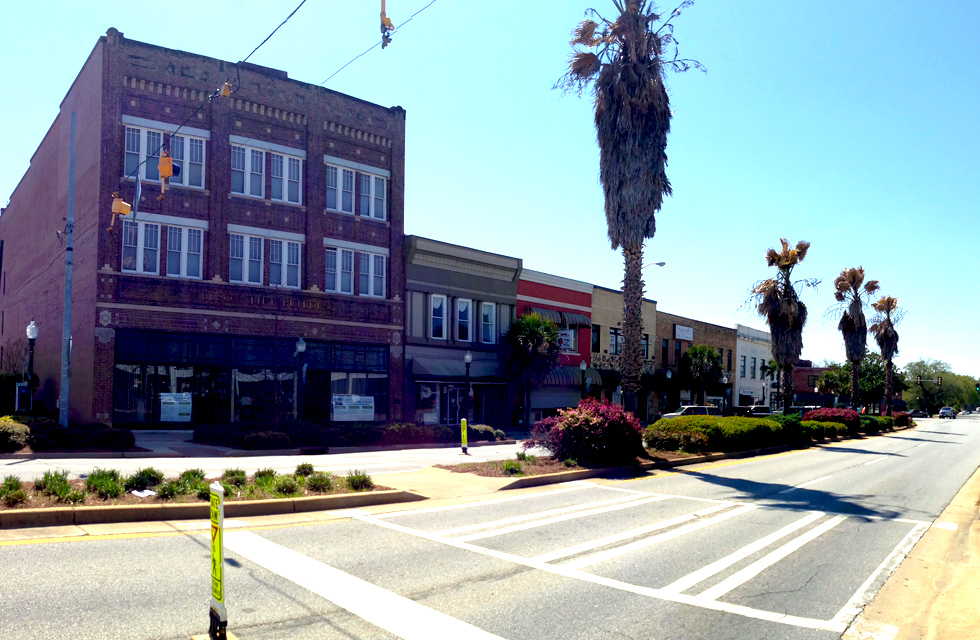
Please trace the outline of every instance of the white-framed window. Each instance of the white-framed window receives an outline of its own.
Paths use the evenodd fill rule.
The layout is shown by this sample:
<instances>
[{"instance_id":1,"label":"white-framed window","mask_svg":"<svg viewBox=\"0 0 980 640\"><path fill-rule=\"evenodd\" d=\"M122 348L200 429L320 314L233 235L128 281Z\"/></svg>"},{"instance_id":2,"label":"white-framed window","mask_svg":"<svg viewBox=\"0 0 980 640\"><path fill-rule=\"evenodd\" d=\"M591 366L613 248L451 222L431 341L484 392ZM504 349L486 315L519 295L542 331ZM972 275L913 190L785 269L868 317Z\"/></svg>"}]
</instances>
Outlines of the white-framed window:
<instances>
[{"instance_id":1,"label":"white-framed window","mask_svg":"<svg viewBox=\"0 0 980 640\"><path fill-rule=\"evenodd\" d=\"M270 240L270 286L282 286L292 288L300 288L300 263L301 247L300 243L280 240Z\"/></svg>"},{"instance_id":2,"label":"white-framed window","mask_svg":"<svg viewBox=\"0 0 980 640\"><path fill-rule=\"evenodd\" d=\"M159 274L159 225L154 223L130 221L125 220L123 226L122 271L155 275Z\"/></svg>"},{"instance_id":3,"label":"white-framed window","mask_svg":"<svg viewBox=\"0 0 980 640\"><path fill-rule=\"evenodd\" d=\"M278 153L271 153L271 199L275 201L286 202L294 204L302 204L302 190L301 185L302 159Z\"/></svg>"},{"instance_id":4,"label":"white-framed window","mask_svg":"<svg viewBox=\"0 0 980 640\"><path fill-rule=\"evenodd\" d=\"M456 302L456 336L457 340L465 342L472 341L471 327L472 323L472 300L459 298Z\"/></svg>"},{"instance_id":5,"label":"white-framed window","mask_svg":"<svg viewBox=\"0 0 980 640\"><path fill-rule=\"evenodd\" d=\"M430 297L430 338L442 340L446 340L445 327L447 299L446 295L433 294Z\"/></svg>"},{"instance_id":6,"label":"white-framed window","mask_svg":"<svg viewBox=\"0 0 980 640\"><path fill-rule=\"evenodd\" d=\"M231 161L232 193L262 198L264 194L264 176L265 154L263 150L237 145L231 145L232 156Z\"/></svg>"},{"instance_id":7,"label":"white-framed window","mask_svg":"<svg viewBox=\"0 0 980 640\"><path fill-rule=\"evenodd\" d=\"M746 362L747 358L744 354L740 358L740 378L746 378Z\"/></svg>"},{"instance_id":8,"label":"white-framed window","mask_svg":"<svg viewBox=\"0 0 980 640\"><path fill-rule=\"evenodd\" d=\"M482 342L486 344L494 344L496 341L496 303L482 302L481 307Z\"/></svg>"},{"instance_id":9,"label":"white-framed window","mask_svg":"<svg viewBox=\"0 0 980 640\"><path fill-rule=\"evenodd\" d=\"M158 165L161 148L169 143L174 165L181 167L180 175L171 177L170 184L195 188L204 188L205 139L181 133L174 135L168 132L141 127L125 126L125 161L124 170L127 177L136 175L137 169L140 179L148 181L160 181Z\"/></svg>"},{"instance_id":10,"label":"white-framed window","mask_svg":"<svg viewBox=\"0 0 980 640\"><path fill-rule=\"evenodd\" d=\"M238 234L230 234L230 271L229 278L230 282L262 285L263 281L262 267L263 255L263 238Z\"/></svg>"},{"instance_id":11,"label":"white-framed window","mask_svg":"<svg viewBox=\"0 0 980 640\"><path fill-rule=\"evenodd\" d=\"M202 266L203 231L200 229L168 226L167 235L167 275L173 277L192 278L197 279L201 278Z\"/></svg>"},{"instance_id":12,"label":"white-framed window","mask_svg":"<svg viewBox=\"0 0 980 640\"><path fill-rule=\"evenodd\" d=\"M385 285L386 257L382 255L361 252L359 266L359 294L365 296L385 298Z\"/></svg>"},{"instance_id":13,"label":"white-framed window","mask_svg":"<svg viewBox=\"0 0 980 640\"><path fill-rule=\"evenodd\" d=\"M327 209L352 214L354 213L354 178L355 174L353 170L332 165L327 165Z\"/></svg>"},{"instance_id":14,"label":"white-framed window","mask_svg":"<svg viewBox=\"0 0 980 640\"><path fill-rule=\"evenodd\" d=\"M326 248L326 279L325 290L329 292L348 294L353 294L353 272L354 252L351 250L335 248Z\"/></svg>"},{"instance_id":15,"label":"white-framed window","mask_svg":"<svg viewBox=\"0 0 980 640\"><path fill-rule=\"evenodd\" d=\"M368 217L379 220L386 220L386 179L372 174L360 173L360 215L363 217Z\"/></svg>"}]
</instances>

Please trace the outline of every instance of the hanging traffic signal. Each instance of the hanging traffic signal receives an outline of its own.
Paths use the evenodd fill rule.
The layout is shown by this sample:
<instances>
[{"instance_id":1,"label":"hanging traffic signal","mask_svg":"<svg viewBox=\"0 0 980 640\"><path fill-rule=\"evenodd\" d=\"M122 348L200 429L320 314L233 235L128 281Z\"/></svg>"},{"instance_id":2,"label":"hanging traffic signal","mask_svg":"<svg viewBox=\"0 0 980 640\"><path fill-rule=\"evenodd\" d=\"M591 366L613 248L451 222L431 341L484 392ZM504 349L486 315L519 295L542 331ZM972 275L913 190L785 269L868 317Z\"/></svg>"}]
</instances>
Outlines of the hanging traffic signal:
<instances>
[{"instance_id":1,"label":"hanging traffic signal","mask_svg":"<svg viewBox=\"0 0 980 640\"><path fill-rule=\"evenodd\" d=\"M382 0L381 4L380 23L380 27L382 35L382 49L386 48L391 42L390 34L395 28L390 18L386 15L385 6L385 0Z\"/></svg>"},{"instance_id":2,"label":"hanging traffic signal","mask_svg":"<svg viewBox=\"0 0 980 640\"><path fill-rule=\"evenodd\" d=\"M128 216L133 208L129 203L124 202L119 195L118 191L113 193L113 199L111 211L112 211L112 218L110 226L107 230L111 232L114 228L114 224L118 215Z\"/></svg>"},{"instance_id":3,"label":"hanging traffic signal","mask_svg":"<svg viewBox=\"0 0 980 640\"><path fill-rule=\"evenodd\" d=\"M939 376L937 381L937 385L940 386L942 386L942 378L943 377Z\"/></svg>"},{"instance_id":4,"label":"hanging traffic signal","mask_svg":"<svg viewBox=\"0 0 980 640\"><path fill-rule=\"evenodd\" d=\"M921 385L922 381L922 379L920 375L917 375L916 378L916 383L917 385Z\"/></svg>"},{"instance_id":5,"label":"hanging traffic signal","mask_svg":"<svg viewBox=\"0 0 980 640\"><path fill-rule=\"evenodd\" d=\"M165 187L169 178L179 176L180 174L180 165L173 165L173 160L168 150L164 149L161 153L158 165L158 169L161 182L161 194L156 198L160 201L164 200Z\"/></svg>"},{"instance_id":6,"label":"hanging traffic signal","mask_svg":"<svg viewBox=\"0 0 980 640\"><path fill-rule=\"evenodd\" d=\"M219 90L218 95L226 98L230 96L232 92L230 82L225 82Z\"/></svg>"},{"instance_id":7,"label":"hanging traffic signal","mask_svg":"<svg viewBox=\"0 0 980 640\"><path fill-rule=\"evenodd\" d=\"M976 383L976 390L979 394L980 392L980 382Z\"/></svg>"}]
</instances>

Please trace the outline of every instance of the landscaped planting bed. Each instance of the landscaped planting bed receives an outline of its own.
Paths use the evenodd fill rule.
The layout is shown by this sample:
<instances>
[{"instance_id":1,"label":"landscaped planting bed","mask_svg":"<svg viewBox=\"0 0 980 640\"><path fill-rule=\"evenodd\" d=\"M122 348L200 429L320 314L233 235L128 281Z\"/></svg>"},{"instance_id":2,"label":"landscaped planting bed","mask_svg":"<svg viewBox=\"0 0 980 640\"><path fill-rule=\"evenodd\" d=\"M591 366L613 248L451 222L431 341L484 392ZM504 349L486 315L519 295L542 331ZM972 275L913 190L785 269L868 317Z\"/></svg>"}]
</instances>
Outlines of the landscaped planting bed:
<instances>
[{"instance_id":1,"label":"landscaped planting bed","mask_svg":"<svg viewBox=\"0 0 980 640\"><path fill-rule=\"evenodd\" d=\"M26 509L73 506L138 505L152 504L208 502L211 483L216 481L224 485L226 501L235 501L294 498L384 490L389 488L375 485L368 474L357 471L350 472L344 477L316 471L310 463L302 463L293 474L280 474L271 469L260 470L250 476L240 469L228 469L220 477L208 478L201 469L189 469L176 478L165 479L161 471L151 468L140 469L131 476L122 476L114 469L95 469L83 479L69 479L67 471L48 471L37 482L23 482L14 476L7 476L0 486L0 509Z\"/></svg>"}]
</instances>

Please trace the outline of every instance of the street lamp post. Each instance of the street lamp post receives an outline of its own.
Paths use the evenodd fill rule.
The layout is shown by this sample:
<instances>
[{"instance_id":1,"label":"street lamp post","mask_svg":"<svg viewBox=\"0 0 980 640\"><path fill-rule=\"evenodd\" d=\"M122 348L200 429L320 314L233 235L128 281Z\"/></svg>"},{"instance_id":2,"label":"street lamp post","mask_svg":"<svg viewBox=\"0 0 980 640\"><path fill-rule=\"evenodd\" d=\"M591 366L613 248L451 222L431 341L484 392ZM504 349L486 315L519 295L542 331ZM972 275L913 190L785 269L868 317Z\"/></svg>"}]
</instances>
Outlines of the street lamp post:
<instances>
[{"instance_id":1,"label":"street lamp post","mask_svg":"<svg viewBox=\"0 0 980 640\"><path fill-rule=\"evenodd\" d=\"M586 381L585 383L587 366L586 362L583 359L580 363L579 367L581 374L581 399L585 400L586 394Z\"/></svg>"},{"instance_id":2,"label":"street lamp post","mask_svg":"<svg viewBox=\"0 0 980 640\"><path fill-rule=\"evenodd\" d=\"M26 332L29 343L28 376L28 388L29 394L28 409L29 413L33 411L33 390L34 360L35 342L39 332L38 327L32 319L26 329Z\"/></svg>"},{"instance_id":3,"label":"street lamp post","mask_svg":"<svg viewBox=\"0 0 980 640\"><path fill-rule=\"evenodd\" d=\"M294 417L298 419L302 417L302 410L301 401L303 386L303 355L307 347L305 339L301 335L295 343L295 352L294 354L297 358L298 365L296 387L294 393Z\"/></svg>"},{"instance_id":4,"label":"street lamp post","mask_svg":"<svg viewBox=\"0 0 980 640\"><path fill-rule=\"evenodd\" d=\"M723 402L726 406L723 407L723 412L731 404L728 398L728 394L729 390L728 387L728 383L730 378L730 374L726 371L722 376L722 381L724 388L725 393Z\"/></svg>"}]
</instances>

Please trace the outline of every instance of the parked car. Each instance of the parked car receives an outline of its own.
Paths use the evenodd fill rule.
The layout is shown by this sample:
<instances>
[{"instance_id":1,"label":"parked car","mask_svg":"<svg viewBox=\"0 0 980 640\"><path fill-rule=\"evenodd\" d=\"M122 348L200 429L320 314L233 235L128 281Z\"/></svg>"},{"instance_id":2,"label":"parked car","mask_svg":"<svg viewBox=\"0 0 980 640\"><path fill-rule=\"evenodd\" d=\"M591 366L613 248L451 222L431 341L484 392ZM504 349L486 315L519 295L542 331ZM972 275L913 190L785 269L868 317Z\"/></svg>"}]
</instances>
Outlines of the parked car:
<instances>
[{"instance_id":1,"label":"parked car","mask_svg":"<svg viewBox=\"0 0 980 640\"><path fill-rule=\"evenodd\" d=\"M924 411L916 409L909 412L909 417L914 418L926 418L930 416Z\"/></svg>"},{"instance_id":2,"label":"parked car","mask_svg":"<svg viewBox=\"0 0 980 640\"><path fill-rule=\"evenodd\" d=\"M692 415L703 415L722 416L722 412L718 407L712 406L699 406L690 405L680 407L677 411L663 415L661 419L668 419Z\"/></svg>"},{"instance_id":3,"label":"parked car","mask_svg":"<svg viewBox=\"0 0 980 640\"><path fill-rule=\"evenodd\" d=\"M959 415L970 415L972 414L971 410L967 410L960 411Z\"/></svg>"},{"instance_id":4,"label":"parked car","mask_svg":"<svg viewBox=\"0 0 980 640\"><path fill-rule=\"evenodd\" d=\"M956 418L956 414L955 410L951 407L941 407L939 414L939 418L941 419L943 418L954 419Z\"/></svg>"},{"instance_id":5,"label":"parked car","mask_svg":"<svg viewBox=\"0 0 980 640\"><path fill-rule=\"evenodd\" d=\"M771 416L772 412L769 406L758 405L751 407L750 416L763 418Z\"/></svg>"}]
</instances>

